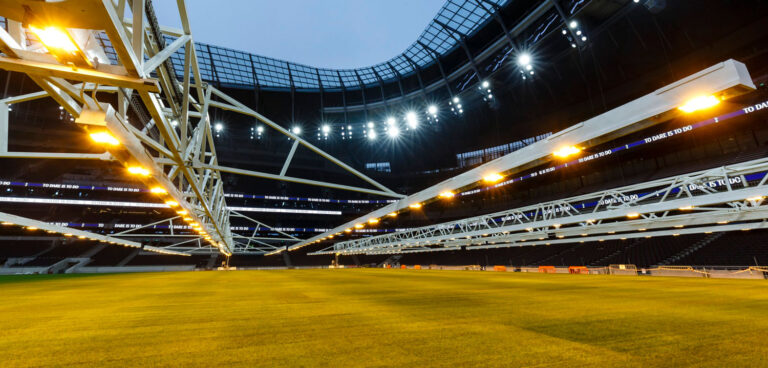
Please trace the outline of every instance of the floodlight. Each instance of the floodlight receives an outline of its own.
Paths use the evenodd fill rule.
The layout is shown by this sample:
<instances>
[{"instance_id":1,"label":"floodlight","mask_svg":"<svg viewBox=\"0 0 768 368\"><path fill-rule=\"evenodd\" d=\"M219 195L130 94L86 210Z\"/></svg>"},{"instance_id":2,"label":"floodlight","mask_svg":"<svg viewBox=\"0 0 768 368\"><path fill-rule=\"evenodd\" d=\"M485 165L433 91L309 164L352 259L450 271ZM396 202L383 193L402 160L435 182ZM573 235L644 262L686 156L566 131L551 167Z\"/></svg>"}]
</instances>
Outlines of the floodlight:
<instances>
[{"instance_id":1,"label":"floodlight","mask_svg":"<svg viewBox=\"0 0 768 368\"><path fill-rule=\"evenodd\" d=\"M572 28L572 29L577 27L578 25L577 21L573 20L569 23L569 27Z\"/></svg>"},{"instance_id":2,"label":"floodlight","mask_svg":"<svg viewBox=\"0 0 768 368\"><path fill-rule=\"evenodd\" d=\"M484 88L488 88L490 85L490 83L486 80L481 83L483 89Z\"/></svg>"},{"instance_id":3,"label":"floodlight","mask_svg":"<svg viewBox=\"0 0 768 368\"><path fill-rule=\"evenodd\" d=\"M368 122L367 125L368 128L372 128L374 127L374 123L372 122Z\"/></svg>"},{"instance_id":4,"label":"floodlight","mask_svg":"<svg viewBox=\"0 0 768 368\"><path fill-rule=\"evenodd\" d=\"M369 130L367 134L369 140L375 140L377 137L377 135L375 131L373 130Z\"/></svg>"},{"instance_id":5,"label":"floodlight","mask_svg":"<svg viewBox=\"0 0 768 368\"><path fill-rule=\"evenodd\" d=\"M149 170L143 167L139 166L132 166L127 169L130 174L141 176L147 176L150 174Z\"/></svg>"},{"instance_id":6,"label":"floodlight","mask_svg":"<svg viewBox=\"0 0 768 368\"><path fill-rule=\"evenodd\" d=\"M438 107L435 105L429 105L427 108L427 112L432 115L436 115L438 112Z\"/></svg>"},{"instance_id":7,"label":"floodlight","mask_svg":"<svg viewBox=\"0 0 768 368\"><path fill-rule=\"evenodd\" d=\"M28 230L33 231L38 229L38 228L33 226L29 226L25 228Z\"/></svg>"},{"instance_id":8,"label":"floodlight","mask_svg":"<svg viewBox=\"0 0 768 368\"><path fill-rule=\"evenodd\" d=\"M439 197L444 198L451 198L455 196L455 195L456 194L449 190L450 191L445 191L439 194Z\"/></svg>"},{"instance_id":9,"label":"floodlight","mask_svg":"<svg viewBox=\"0 0 768 368\"><path fill-rule=\"evenodd\" d=\"M91 138L94 142L114 146L120 145L120 141L113 136L107 132L103 131L101 132L97 132L89 134Z\"/></svg>"},{"instance_id":10,"label":"floodlight","mask_svg":"<svg viewBox=\"0 0 768 368\"><path fill-rule=\"evenodd\" d=\"M504 176L498 173L491 173L483 177L483 180L488 183L495 183L503 179L505 177Z\"/></svg>"},{"instance_id":11,"label":"floodlight","mask_svg":"<svg viewBox=\"0 0 768 368\"><path fill-rule=\"evenodd\" d=\"M178 202L177 202L173 200L169 200L164 203L170 207L175 207L179 206Z\"/></svg>"},{"instance_id":12,"label":"floodlight","mask_svg":"<svg viewBox=\"0 0 768 368\"><path fill-rule=\"evenodd\" d=\"M420 209L422 206L422 204L417 202L417 203L410 204L409 207L409 208L414 209Z\"/></svg>"},{"instance_id":13,"label":"floodlight","mask_svg":"<svg viewBox=\"0 0 768 368\"><path fill-rule=\"evenodd\" d=\"M263 126L258 126L256 129L259 134L261 134L263 132L264 128Z\"/></svg>"},{"instance_id":14,"label":"floodlight","mask_svg":"<svg viewBox=\"0 0 768 368\"><path fill-rule=\"evenodd\" d=\"M215 131L218 132L222 131L223 129L223 124L219 123L216 123L214 127Z\"/></svg>"},{"instance_id":15,"label":"floodlight","mask_svg":"<svg viewBox=\"0 0 768 368\"><path fill-rule=\"evenodd\" d=\"M391 126L387 131L388 136L392 138L394 138L398 137L400 133L400 129L396 126Z\"/></svg>"},{"instance_id":16,"label":"floodlight","mask_svg":"<svg viewBox=\"0 0 768 368\"><path fill-rule=\"evenodd\" d=\"M698 96L689 100L683 105L677 108L686 113L691 113L700 110L709 108L719 104L721 101L711 94L707 96Z\"/></svg>"},{"instance_id":17,"label":"floodlight","mask_svg":"<svg viewBox=\"0 0 768 368\"><path fill-rule=\"evenodd\" d=\"M150 189L150 192L156 194L167 194L167 192L164 188L157 186L159 187L154 187Z\"/></svg>"},{"instance_id":18,"label":"floodlight","mask_svg":"<svg viewBox=\"0 0 768 368\"><path fill-rule=\"evenodd\" d=\"M354 228L357 229L361 229L365 226L363 224L359 223L358 223L354 225Z\"/></svg>"},{"instance_id":19,"label":"floodlight","mask_svg":"<svg viewBox=\"0 0 768 368\"><path fill-rule=\"evenodd\" d=\"M636 218L640 216L640 214L635 212L631 212L633 213L628 213L627 216L629 218Z\"/></svg>"},{"instance_id":20,"label":"floodlight","mask_svg":"<svg viewBox=\"0 0 768 368\"><path fill-rule=\"evenodd\" d=\"M368 221L369 224L377 224L379 223L379 219L375 218L370 218Z\"/></svg>"},{"instance_id":21,"label":"floodlight","mask_svg":"<svg viewBox=\"0 0 768 368\"><path fill-rule=\"evenodd\" d=\"M455 95L452 99L453 103L459 104L458 103L460 102L460 99L456 96Z\"/></svg>"},{"instance_id":22,"label":"floodlight","mask_svg":"<svg viewBox=\"0 0 768 368\"><path fill-rule=\"evenodd\" d=\"M396 124L396 119L393 117L388 117L386 120L386 124L388 125L392 125Z\"/></svg>"},{"instance_id":23,"label":"floodlight","mask_svg":"<svg viewBox=\"0 0 768 368\"><path fill-rule=\"evenodd\" d=\"M301 127L297 126L294 126L291 130L292 133L297 135L301 134L302 130Z\"/></svg>"},{"instance_id":24,"label":"floodlight","mask_svg":"<svg viewBox=\"0 0 768 368\"><path fill-rule=\"evenodd\" d=\"M575 146L565 146L554 152L553 151L553 155L557 157L564 158L578 153L581 152L581 149Z\"/></svg>"},{"instance_id":25,"label":"floodlight","mask_svg":"<svg viewBox=\"0 0 768 368\"><path fill-rule=\"evenodd\" d=\"M50 52L54 53L59 50L71 53L77 52L79 50L70 34L65 30L54 26L50 26L43 29L30 25L29 28L40 40L43 44Z\"/></svg>"},{"instance_id":26,"label":"floodlight","mask_svg":"<svg viewBox=\"0 0 768 368\"><path fill-rule=\"evenodd\" d=\"M418 116L415 112L411 111L410 111L406 113L405 118L407 124L409 128L413 129L417 128L419 124L419 120Z\"/></svg>"},{"instance_id":27,"label":"floodlight","mask_svg":"<svg viewBox=\"0 0 768 368\"><path fill-rule=\"evenodd\" d=\"M525 66L530 64L531 62L531 58L530 54L526 53L522 53L518 58L518 64L522 66Z\"/></svg>"},{"instance_id":28,"label":"floodlight","mask_svg":"<svg viewBox=\"0 0 768 368\"><path fill-rule=\"evenodd\" d=\"M397 217L398 214L396 212L392 212L387 215L389 217Z\"/></svg>"}]
</instances>

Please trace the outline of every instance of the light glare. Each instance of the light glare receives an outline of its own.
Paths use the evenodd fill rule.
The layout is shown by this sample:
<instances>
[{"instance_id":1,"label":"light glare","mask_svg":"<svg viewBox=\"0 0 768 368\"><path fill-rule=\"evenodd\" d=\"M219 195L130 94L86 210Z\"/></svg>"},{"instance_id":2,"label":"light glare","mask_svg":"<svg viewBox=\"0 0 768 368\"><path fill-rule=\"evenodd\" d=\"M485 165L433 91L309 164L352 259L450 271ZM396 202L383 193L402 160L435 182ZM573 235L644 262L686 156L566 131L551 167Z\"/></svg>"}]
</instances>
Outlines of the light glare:
<instances>
[{"instance_id":1,"label":"light glare","mask_svg":"<svg viewBox=\"0 0 768 368\"><path fill-rule=\"evenodd\" d=\"M706 96L698 96L688 101L683 105L677 108L686 113L691 113L700 110L709 108L719 104L720 102L716 97L712 95Z\"/></svg>"},{"instance_id":2,"label":"light glare","mask_svg":"<svg viewBox=\"0 0 768 368\"><path fill-rule=\"evenodd\" d=\"M120 141L113 136L107 132L96 132L89 135L94 142L114 146L120 145Z\"/></svg>"}]
</instances>

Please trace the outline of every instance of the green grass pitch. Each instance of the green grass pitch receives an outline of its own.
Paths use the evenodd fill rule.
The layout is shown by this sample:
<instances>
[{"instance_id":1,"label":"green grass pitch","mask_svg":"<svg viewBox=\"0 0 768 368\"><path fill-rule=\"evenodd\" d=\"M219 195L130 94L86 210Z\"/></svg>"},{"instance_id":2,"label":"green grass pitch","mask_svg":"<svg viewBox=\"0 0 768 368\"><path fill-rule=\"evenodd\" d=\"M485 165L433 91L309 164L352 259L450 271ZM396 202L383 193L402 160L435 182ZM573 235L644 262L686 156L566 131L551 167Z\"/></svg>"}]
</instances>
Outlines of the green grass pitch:
<instances>
[{"instance_id":1,"label":"green grass pitch","mask_svg":"<svg viewBox=\"0 0 768 368\"><path fill-rule=\"evenodd\" d=\"M761 280L729 280L588 275L558 275L457 271L350 269L125 274L74 276L16 276L0 278L0 367L113 366L222 366L423 367L442 366L537 367L604 366L621 367L646 366L683 367L768 366L768 282Z\"/></svg>"}]
</instances>

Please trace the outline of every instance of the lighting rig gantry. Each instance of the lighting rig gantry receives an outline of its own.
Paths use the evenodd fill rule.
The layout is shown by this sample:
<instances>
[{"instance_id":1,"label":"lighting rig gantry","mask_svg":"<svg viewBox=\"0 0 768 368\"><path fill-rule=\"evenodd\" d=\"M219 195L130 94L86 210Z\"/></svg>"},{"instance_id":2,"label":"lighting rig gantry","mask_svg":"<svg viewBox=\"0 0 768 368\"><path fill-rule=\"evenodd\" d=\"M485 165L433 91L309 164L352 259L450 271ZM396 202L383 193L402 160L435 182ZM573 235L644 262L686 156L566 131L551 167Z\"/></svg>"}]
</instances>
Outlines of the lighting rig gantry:
<instances>
[{"instance_id":1,"label":"lighting rig gantry","mask_svg":"<svg viewBox=\"0 0 768 368\"><path fill-rule=\"evenodd\" d=\"M141 180L196 232L197 238L226 255L239 251L253 251L250 237L246 246L239 245L231 231L230 218L232 214L225 201L222 172L349 190L398 198L403 197L349 166L222 92L203 82L184 0L177 1L182 30L159 26L150 0L76 0L60 2L44 2L32 0L13 0L0 2L0 15L6 18L8 30L0 29L0 68L25 74L42 88L41 92L0 100L0 157L62 159L89 159L112 160L122 164L130 174ZM50 96L75 118L75 122L96 141L103 144L106 152L102 154L30 152L8 152L8 105ZM294 143L280 173L276 174L227 167L219 165L208 111L214 108L225 109L253 117L292 139ZM306 147L376 188L370 189L287 176L286 172L299 145ZM170 56L183 50L184 74L179 76L174 71ZM98 93L117 93L116 106L97 100ZM186 247L179 243L168 248L183 252L197 252L201 247ZM109 44L117 56L117 63L111 62L104 46ZM129 120L129 112L138 118ZM175 40L167 44L166 36Z\"/></svg>"}]
</instances>

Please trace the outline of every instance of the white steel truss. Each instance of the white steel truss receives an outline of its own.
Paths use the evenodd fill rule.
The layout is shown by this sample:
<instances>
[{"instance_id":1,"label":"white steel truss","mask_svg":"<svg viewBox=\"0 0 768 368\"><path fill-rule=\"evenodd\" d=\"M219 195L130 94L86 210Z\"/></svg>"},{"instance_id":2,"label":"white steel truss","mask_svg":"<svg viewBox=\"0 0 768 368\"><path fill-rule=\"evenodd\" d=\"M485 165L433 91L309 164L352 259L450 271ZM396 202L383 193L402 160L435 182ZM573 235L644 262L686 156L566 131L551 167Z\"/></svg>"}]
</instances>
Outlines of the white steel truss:
<instances>
[{"instance_id":1,"label":"white steel truss","mask_svg":"<svg viewBox=\"0 0 768 368\"><path fill-rule=\"evenodd\" d=\"M765 199L768 194L768 158L710 169L554 201L384 235L341 242L314 254L394 253L420 251L434 251L458 248L478 249L543 244L569 243L594 240L697 233L766 227L765 221L768 217L768 206Z\"/></svg>"},{"instance_id":2,"label":"white steel truss","mask_svg":"<svg viewBox=\"0 0 768 368\"><path fill-rule=\"evenodd\" d=\"M224 172L401 198L405 197L387 188L220 91L202 81L184 0L177 0L182 29L178 30L159 26L149 0L106 0L87 2L44 2L31 0L0 3L0 14L7 19L8 31L0 28L0 68L28 75L44 91L0 100L0 157L63 159L89 159L114 160L127 167L140 166L149 172L140 179L150 187L162 187L164 199L193 223L201 224L198 245L214 246L227 256L236 251L254 251L249 238L244 247L230 229L231 211L226 204L221 173ZM8 105L50 96L76 119L77 123L87 132L107 131L121 143L117 146L108 146L104 154L29 152L8 152ZM212 108L226 109L254 117L295 141L280 173L274 174L226 167L219 164L209 114ZM300 144L375 187L371 189L285 176L296 148ZM54 27L65 33L77 47L77 52L70 54L47 49L45 43L28 45L28 40L36 38L29 25ZM184 72L179 80L170 62L170 55L184 48ZM111 64L99 40L101 29L105 33L118 58L119 65ZM117 93L117 106L98 101L97 94ZM128 121L131 108L141 121ZM168 45L165 40L166 35L177 38ZM296 244L302 240L290 237ZM129 10L133 18L126 16Z\"/></svg>"},{"instance_id":3,"label":"white steel truss","mask_svg":"<svg viewBox=\"0 0 768 368\"><path fill-rule=\"evenodd\" d=\"M756 89L744 64L734 60L727 60L705 69L616 108L560 131L542 140L443 181L437 184L412 194L398 201L292 246L290 249L295 249L342 234L347 229L352 228L357 224L365 224L368 219L373 218L377 219L401 211L408 211L410 206L416 204L422 205L439 199L441 193L466 191L482 184L483 178L490 174L508 176L555 160L553 153L561 148L574 145L584 148L592 147L671 119L681 113L678 108L691 98L704 95L713 95L722 101Z\"/></svg>"}]
</instances>

